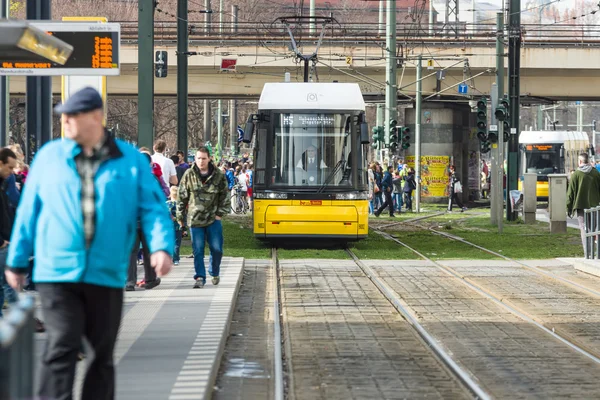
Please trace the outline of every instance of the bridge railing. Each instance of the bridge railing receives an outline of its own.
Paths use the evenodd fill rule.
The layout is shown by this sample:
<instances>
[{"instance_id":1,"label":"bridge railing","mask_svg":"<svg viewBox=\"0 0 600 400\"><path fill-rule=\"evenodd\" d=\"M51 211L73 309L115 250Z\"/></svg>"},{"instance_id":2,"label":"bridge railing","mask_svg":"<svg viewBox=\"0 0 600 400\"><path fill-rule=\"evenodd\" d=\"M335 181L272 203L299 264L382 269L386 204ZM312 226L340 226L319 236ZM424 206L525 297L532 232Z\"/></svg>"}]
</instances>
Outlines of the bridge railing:
<instances>
[{"instance_id":1,"label":"bridge railing","mask_svg":"<svg viewBox=\"0 0 600 400\"><path fill-rule=\"evenodd\" d=\"M398 43L426 43L443 41L445 45L456 45L469 44L486 46L495 43L496 29L495 24L471 24L461 23L456 26L445 26L437 23L430 34L427 24L417 26L399 23L397 27ZM219 22L189 21L188 33L190 42L219 41L245 41L250 40L289 43L289 35L287 29L281 24L254 22L239 22L235 30L228 24L224 25L221 33ZM561 25L523 24L521 30L523 46L545 45L550 46L589 44L600 46L600 25ZM381 30L377 23L344 23L330 25L325 33L324 42L341 44L339 42L385 43L385 29ZM155 41L162 44L175 43L177 39L177 23L173 21L155 21ZM138 38L138 22L128 21L121 21L121 38L124 43L136 43ZM316 41L320 33L320 25L312 34L307 26L290 26L296 38L300 42Z\"/></svg>"},{"instance_id":2,"label":"bridge railing","mask_svg":"<svg viewBox=\"0 0 600 400\"><path fill-rule=\"evenodd\" d=\"M34 333L35 329L34 322L34 309L35 301L31 296L21 295L18 303L12 307L4 319L0 319L0 399L13 399L17 400L32 398L34 381Z\"/></svg>"}]
</instances>

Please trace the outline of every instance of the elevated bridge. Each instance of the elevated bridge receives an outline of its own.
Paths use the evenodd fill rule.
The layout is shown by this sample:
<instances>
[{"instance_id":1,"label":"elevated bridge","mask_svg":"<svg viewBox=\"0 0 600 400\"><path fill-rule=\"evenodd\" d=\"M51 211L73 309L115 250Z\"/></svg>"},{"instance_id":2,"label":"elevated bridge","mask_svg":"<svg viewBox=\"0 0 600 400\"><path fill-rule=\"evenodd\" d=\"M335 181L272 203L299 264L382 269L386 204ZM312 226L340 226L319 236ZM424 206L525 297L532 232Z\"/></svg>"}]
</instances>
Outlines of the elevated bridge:
<instances>
[{"instance_id":1,"label":"elevated bridge","mask_svg":"<svg viewBox=\"0 0 600 400\"><path fill-rule=\"evenodd\" d=\"M297 62L293 54L287 30L273 25L239 24L236 30L229 26L217 34L217 24L210 24L208 30L204 22L192 23L190 24L189 51L189 91L190 97L222 99L235 98L258 98L265 82L282 81L285 73L290 72L292 81L303 81L303 65ZM524 103L531 102L569 100L600 101L597 83L600 79L600 26L552 26L524 25L522 32L521 67L521 92ZM441 96L458 100L489 93L490 88L495 79L495 27L491 25L480 25L455 37L440 32L428 37L426 32L417 33L411 30L398 29L398 73L399 101L412 101L416 88L415 66L418 55L422 55L425 79L423 85L424 96L436 98L436 70L444 69L445 75L440 84ZM368 102L382 99L385 91L385 37L381 36L377 27L351 24L336 26L327 31L319 52L319 61L311 72L313 80L323 81L358 82ZM138 56L136 23L122 22L121 76L108 78L109 96L137 96L137 72ZM175 96L177 84L176 23L155 23L155 50L166 50L168 54L168 77L154 80L156 96ZM302 53L313 53L319 37L307 32L296 32ZM12 95L25 94L25 77L11 77L10 86ZM236 59L236 72L220 70L222 59ZM462 80L469 85L468 95L458 95L457 86ZM53 79L53 93L60 93L60 76ZM427 60L432 60L433 67L427 71Z\"/></svg>"}]
</instances>

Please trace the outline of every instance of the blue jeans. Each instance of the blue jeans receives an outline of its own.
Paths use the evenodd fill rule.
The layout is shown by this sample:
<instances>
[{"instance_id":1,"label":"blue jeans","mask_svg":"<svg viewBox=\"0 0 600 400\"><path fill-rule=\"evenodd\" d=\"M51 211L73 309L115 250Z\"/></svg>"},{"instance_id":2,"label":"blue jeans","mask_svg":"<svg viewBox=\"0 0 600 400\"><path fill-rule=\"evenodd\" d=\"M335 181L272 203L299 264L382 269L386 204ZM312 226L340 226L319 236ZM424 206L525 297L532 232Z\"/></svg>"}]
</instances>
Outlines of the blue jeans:
<instances>
[{"instance_id":1,"label":"blue jeans","mask_svg":"<svg viewBox=\"0 0 600 400\"><path fill-rule=\"evenodd\" d=\"M401 211L403 203L402 198L402 193L393 193L394 202L395 210L397 211Z\"/></svg>"},{"instance_id":2,"label":"blue jeans","mask_svg":"<svg viewBox=\"0 0 600 400\"><path fill-rule=\"evenodd\" d=\"M215 220L212 224L206 227L198 228L192 227L191 230L195 272L194 279L202 278L204 282L206 279L206 271L204 263L204 256L205 242L208 242L210 253L209 264L209 274L212 276L219 276L221 260L223 255L223 230L221 220Z\"/></svg>"},{"instance_id":3,"label":"blue jeans","mask_svg":"<svg viewBox=\"0 0 600 400\"><path fill-rule=\"evenodd\" d=\"M4 305L5 297L11 305L15 303L19 300L17 294L7 283L5 277L5 272L6 262L8 251L8 247L0 249L0 318L3 315L2 310L2 306Z\"/></svg>"},{"instance_id":4,"label":"blue jeans","mask_svg":"<svg viewBox=\"0 0 600 400\"><path fill-rule=\"evenodd\" d=\"M179 262L180 260L180 249L182 238L183 231L181 229L177 229L175 232L175 245L173 257L173 261L175 262Z\"/></svg>"}]
</instances>

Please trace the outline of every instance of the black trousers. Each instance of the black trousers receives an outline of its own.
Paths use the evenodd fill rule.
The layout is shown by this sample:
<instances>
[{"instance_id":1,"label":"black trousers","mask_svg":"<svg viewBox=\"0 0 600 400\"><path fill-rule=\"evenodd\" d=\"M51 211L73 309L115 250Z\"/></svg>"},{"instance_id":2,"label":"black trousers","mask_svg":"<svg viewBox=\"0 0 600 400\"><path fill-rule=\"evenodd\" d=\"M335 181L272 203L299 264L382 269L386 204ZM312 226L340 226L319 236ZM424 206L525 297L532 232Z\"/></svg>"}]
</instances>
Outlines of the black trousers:
<instances>
[{"instance_id":1,"label":"black trousers","mask_svg":"<svg viewBox=\"0 0 600 400\"><path fill-rule=\"evenodd\" d=\"M156 273L154 269L151 265L147 242L143 234L138 229L138 234L134 244L130 258L130 261L128 269L127 281L127 285L135 286L137 282L137 256L141 242L142 246L143 264L144 268L145 280L147 283L156 280Z\"/></svg>"},{"instance_id":2,"label":"black trousers","mask_svg":"<svg viewBox=\"0 0 600 400\"><path fill-rule=\"evenodd\" d=\"M385 201L384 202L381 206L375 213L376 215L380 215L385 209L387 206L389 209L389 213L391 217L393 214L393 205L392 194L386 190L383 194L384 194Z\"/></svg>"},{"instance_id":3,"label":"black trousers","mask_svg":"<svg viewBox=\"0 0 600 400\"><path fill-rule=\"evenodd\" d=\"M81 399L110 400L115 399L115 376L113 353L121 319L123 303L123 290L80 283L37 283L47 334L47 339L41 364L39 384L37 394L41 398L57 400L71 400L77 360L80 349L82 336L86 337L94 352L94 357L85 378Z\"/></svg>"},{"instance_id":4,"label":"black trousers","mask_svg":"<svg viewBox=\"0 0 600 400\"><path fill-rule=\"evenodd\" d=\"M452 211L453 203L454 202L456 203L458 207L462 209L464 206L461 200L460 199L460 194L458 193L452 192L450 198L449 196L448 211Z\"/></svg>"}]
</instances>

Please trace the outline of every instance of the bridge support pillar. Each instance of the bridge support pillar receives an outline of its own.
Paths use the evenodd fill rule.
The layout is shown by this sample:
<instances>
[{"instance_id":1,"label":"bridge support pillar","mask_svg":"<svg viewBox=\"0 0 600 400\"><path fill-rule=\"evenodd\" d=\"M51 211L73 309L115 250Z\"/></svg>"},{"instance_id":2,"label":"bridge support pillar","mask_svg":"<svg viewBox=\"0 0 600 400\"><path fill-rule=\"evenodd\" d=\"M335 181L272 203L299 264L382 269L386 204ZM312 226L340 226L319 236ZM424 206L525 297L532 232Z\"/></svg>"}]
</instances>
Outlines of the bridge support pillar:
<instances>
[{"instance_id":1,"label":"bridge support pillar","mask_svg":"<svg viewBox=\"0 0 600 400\"><path fill-rule=\"evenodd\" d=\"M473 117L469 105L429 103L423 102L421 114L421 155L422 167L421 176L421 203L443 203L448 201L447 185L448 181L447 170L449 164L454 164L462 184L463 188L462 200L468 200L471 194L470 188L479 184L481 170L479 164L479 140L471 134L471 127L476 125ZM416 112L414 108L406 108L405 113L405 125L415 132ZM404 157L415 156L415 146L410 146L404 153Z\"/></svg>"}]
</instances>

